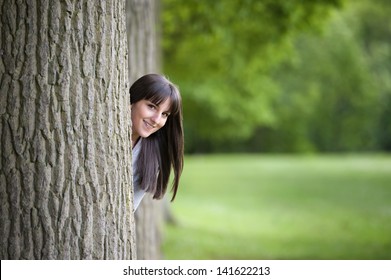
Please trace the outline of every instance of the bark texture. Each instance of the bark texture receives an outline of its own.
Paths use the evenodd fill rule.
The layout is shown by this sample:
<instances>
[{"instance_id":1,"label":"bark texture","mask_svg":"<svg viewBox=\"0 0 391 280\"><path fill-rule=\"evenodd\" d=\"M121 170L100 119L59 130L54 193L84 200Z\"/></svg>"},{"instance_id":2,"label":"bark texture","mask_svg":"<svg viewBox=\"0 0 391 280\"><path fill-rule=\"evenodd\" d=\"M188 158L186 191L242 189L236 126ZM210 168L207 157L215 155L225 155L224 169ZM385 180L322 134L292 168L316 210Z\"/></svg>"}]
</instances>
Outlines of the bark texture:
<instances>
[{"instance_id":1,"label":"bark texture","mask_svg":"<svg viewBox=\"0 0 391 280\"><path fill-rule=\"evenodd\" d=\"M141 76L148 73L158 72L160 67L159 64L160 53L158 43L159 41L157 28L158 26L158 6L159 0L127 0L126 4L127 16L127 29L129 53L129 78L131 83Z\"/></svg>"},{"instance_id":2,"label":"bark texture","mask_svg":"<svg viewBox=\"0 0 391 280\"><path fill-rule=\"evenodd\" d=\"M161 200L152 200L152 196L148 195L148 196L144 198L135 214L136 222L136 229L137 259L142 260L153 260L162 259L163 257L161 250L162 236L162 225L163 220L160 214L161 212Z\"/></svg>"},{"instance_id":3,"label":"bark texture","mask_svg":"<svg viewBox=\"0 0 391 280\"><path fill-rule=\"evenodd\" d=\"M158 0L127 0L127 27L129 51L129 77L131 84L138 78L145 74L159 72L159 60L160 54L159 50L157 26L158 20ZM135 214L136 222L137 258L142 260L149 259L157 259L161 258L160 248L161 244L160 206L161 204L152 200L150 195L146 195Z\"/></svg>"},{"instance_id":4,"label":"bark texture","mask_svg":"<svg viewBox=\"0 0 391 280\"><path fill-rule=\"evenodd\" d=\"M114 0L104 1L73 0L67 1L31 0L9 1L0 1L0 118L1 145L0 154L0 221L0 259L135 259L134 225L131 178L130 121L128 91L128 77L125 14L125 1Z\"/></svg>"}]
</instances>

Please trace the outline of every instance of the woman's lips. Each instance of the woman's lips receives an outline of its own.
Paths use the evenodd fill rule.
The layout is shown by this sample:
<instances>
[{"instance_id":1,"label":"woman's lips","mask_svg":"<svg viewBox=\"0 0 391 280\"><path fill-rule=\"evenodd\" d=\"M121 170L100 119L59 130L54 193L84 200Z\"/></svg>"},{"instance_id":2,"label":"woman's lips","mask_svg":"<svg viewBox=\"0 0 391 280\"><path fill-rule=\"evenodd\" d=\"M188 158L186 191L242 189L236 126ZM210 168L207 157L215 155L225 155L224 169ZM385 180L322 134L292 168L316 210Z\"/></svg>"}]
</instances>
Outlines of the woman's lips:
<instances>
[{"instance_id":1,"label":"woman's lips","mask_svg":"<svg viewBox=\"0 0 391 280\"><path fill-rule=\"evenodd\" d=\"M148 122L146 121L143 122L146 124L147 128L152 129L156 127L154 126Z\"/></svg>"}]
</instances>

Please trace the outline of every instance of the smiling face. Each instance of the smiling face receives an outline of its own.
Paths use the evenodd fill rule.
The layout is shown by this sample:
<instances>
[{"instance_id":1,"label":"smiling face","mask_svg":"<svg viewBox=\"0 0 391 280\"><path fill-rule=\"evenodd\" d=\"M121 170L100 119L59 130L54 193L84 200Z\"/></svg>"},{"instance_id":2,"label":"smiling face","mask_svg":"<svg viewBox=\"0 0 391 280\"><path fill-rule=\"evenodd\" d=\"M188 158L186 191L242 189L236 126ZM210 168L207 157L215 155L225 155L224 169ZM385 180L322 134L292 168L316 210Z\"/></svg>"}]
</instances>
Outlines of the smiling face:
<instances>
[{"instance_id":1,"label":"smiling face","mask_svg":"<svg viewBox=\"0 0 391 280\"><path fill-rule=\"evenodd\" d=\"M132 132L132 141L134 146L137 141L140 137L146 138L157 131L164 126L170 113L171 102L169 97L161 103L160 104L156 104L148 100L143 99L131 105Z\"/></svg>"}]
</instances>

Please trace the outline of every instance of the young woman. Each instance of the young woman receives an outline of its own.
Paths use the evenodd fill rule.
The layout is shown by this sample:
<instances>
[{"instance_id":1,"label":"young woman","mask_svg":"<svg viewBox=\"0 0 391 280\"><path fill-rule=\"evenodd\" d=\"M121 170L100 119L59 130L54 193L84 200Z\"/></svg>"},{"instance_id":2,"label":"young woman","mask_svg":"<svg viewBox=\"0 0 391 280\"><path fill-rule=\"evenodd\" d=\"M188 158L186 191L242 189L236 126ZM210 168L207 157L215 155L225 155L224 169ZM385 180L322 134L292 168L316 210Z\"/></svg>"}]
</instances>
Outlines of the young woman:
<instances>
[{"instance_id":1,"label":"young woman","mask_svg":"<svg viewBox=\"0 0 391 280\"><path fill-rule=\"evenodd\" d=\"M172 167L174 173L172 191L173 193L171 201L175 198L178 189L179 181L183 169L184 143L182 119L182 106L181 97L178 88L164 76L156 74L148 74L138 79L130 88L132 131L132 144L134 199L134 209L136 210L140 203L146 192L153 194L153 199L161 199L166 192Z\"/></svg>"}]
</instances>

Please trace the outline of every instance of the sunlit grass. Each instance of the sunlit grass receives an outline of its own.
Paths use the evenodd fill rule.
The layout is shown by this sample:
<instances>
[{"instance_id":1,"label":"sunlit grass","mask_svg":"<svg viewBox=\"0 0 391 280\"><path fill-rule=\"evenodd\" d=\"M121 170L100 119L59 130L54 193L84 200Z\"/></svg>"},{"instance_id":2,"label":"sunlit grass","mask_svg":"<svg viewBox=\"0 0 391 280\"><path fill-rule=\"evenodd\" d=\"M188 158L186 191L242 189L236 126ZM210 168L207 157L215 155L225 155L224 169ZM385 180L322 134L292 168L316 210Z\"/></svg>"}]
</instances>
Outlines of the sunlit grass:
<instances>
[{"instance_id":1,"label":"sunlit grass","mask_svg":"<svg viewBox=\"0 0 391 280\"><path fill-rule=\"evenodd\" d=\"M177 221L177 225L167 225L164 230L163 252L166 259L391 259L391 157L379 155L319 156L276 156L254 155L221 155L217 156L188 156L179 193L171 208Z\"/></svg>"}]
</instances>

